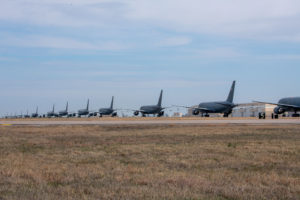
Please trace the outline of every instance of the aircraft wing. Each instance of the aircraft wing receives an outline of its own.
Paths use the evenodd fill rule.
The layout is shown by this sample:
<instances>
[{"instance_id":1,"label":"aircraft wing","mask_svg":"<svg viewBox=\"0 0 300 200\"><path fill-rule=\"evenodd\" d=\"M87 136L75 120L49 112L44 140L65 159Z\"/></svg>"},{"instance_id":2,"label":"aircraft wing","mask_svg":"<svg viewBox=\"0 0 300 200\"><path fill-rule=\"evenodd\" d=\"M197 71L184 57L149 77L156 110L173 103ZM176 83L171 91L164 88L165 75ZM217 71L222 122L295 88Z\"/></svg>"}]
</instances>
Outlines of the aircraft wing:
<instances>
[{"instance_id":1,"label":"aircraft wing","mask_svg":"<svg viewBox=\"0 0 300 200\"><path fill-rule=\"evenodd\" d=\"M214 103L226 106L236 107L242 104L229 104L220 102L216 102Z\"/></svg>"},{"instance_id":2,"label":"aircraft wing","mask_svg":"<svg viewBox=\"0 0 300 200\"><path fill-rule=\"evenodd\" d=\"M252 102L259 103L268 104L275 105L279 106L284 107L295 109L300 109L300 106L292 105L288 104L274 103L266 102L254 101Z\"/></svg>"},{"instance_id":3,"label":"aircraft wing","mask_svg":"<svg viewBox=\"0 0 300 200\"><path fill-rule=\"evenodd\" d=\"M113 109L116 110L122 110L136 112L134 111L143 112L147 112L145 110L135 109Z\"/></svg>"},{"instance_id":4,"label":"aircraft wing","mask_svg":"<svg viewBox=\"0 0 300 200\"><path fill-rule=\"evenodd\" d=\"M208 112L209 111L214 112L214 110L209 109L201 107L197 107L193 109L201 111L207 111Z\"/></svg>"},{"instance_id":5,"label":"aircraft wing","mask_svg":"<svg viewBox=\"0 0 300 200\"><path fill-rule=\"evenodd\" d=\"M162 109L168 109L173 107L174 106L171 106L167 107L162 107Z\"/></svg>"},{"instance_id":6,"label":"aircraft wing","mask_svg":"<svg viewBox=\"0 0 300 200\"><path fill-rule=\"evenodd\" d=\"M191 107L187 106L173 105L173 107L179 107L188 108L192 108L196 110L203 111L212 111L214 110L206 109L208 108L198 107Z\"/></svg>"}]
</instances>

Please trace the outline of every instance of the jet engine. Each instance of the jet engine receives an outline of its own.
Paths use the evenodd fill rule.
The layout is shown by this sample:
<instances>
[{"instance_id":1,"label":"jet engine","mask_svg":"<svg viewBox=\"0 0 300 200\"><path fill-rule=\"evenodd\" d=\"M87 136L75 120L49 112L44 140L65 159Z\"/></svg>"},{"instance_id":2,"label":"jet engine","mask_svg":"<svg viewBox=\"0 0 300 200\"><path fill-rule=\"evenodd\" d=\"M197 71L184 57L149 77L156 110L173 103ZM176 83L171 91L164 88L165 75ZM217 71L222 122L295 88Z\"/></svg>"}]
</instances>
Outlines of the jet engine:
<instances>
[{"instance_id":1,"label":"jet engine","mask_svg":"<svg viewBox=\"0 0 300 200\"><path fill-rule=\"evenodd\" d=\"M160 117L164 115L164 111L160 111L158 115Z\"/></svg>"},{"instance_id":2,"label":"jet engine","mask_svg":"<svg viewBox=\"0 0 300 200\"><path fill-rule=\"evenodd\" d=\"M113 112L115 113L112 113L112 117L116 117L117 116L117 112Z\"/></svg>"},{"instance_id":3,"label":"jet engine","mask_svg":"<svg viewBox=\"0 0 300 200\"><path fill-rule=\"evenodd\" d=\"M274 109L274 113L277 114L281 114L285 112L285 111L286 110L281 107L275 107Z\"/></svg>"},{"instance_id":4,"label":"jet engine","mask_svg":"<svg viewBox=\"0 0 300 200\"><path fill-rule=\"evenodd\" d=\"M200 111L196 109L193 109L192 113L194 114L192 115L199 115Z\"/></svg>"},{"instance_id":5,"label":"jet engine","mask_svg":"<svg viewBox=\"0 0 300 200\"><path fill-rule=\"evenodd\" d=\"M139 111L135 111L134 114L135 116L139 115Z\"/></svg>"}]
</instances>

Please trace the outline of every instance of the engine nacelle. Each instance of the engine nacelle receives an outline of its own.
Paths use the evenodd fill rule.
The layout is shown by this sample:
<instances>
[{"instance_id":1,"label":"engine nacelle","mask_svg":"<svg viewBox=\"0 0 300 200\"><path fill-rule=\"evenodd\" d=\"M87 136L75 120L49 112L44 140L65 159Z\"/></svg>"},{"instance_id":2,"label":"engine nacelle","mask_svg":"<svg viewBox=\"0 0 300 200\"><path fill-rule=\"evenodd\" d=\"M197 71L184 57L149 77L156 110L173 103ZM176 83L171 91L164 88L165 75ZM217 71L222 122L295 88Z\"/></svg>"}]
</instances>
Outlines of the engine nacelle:
<instances>
[{"instance_id":1,"label":"engine nacelle","mask_svg":"<svg viewBox=\"0 0 300 200\"><path fill-rule=\"evenodd\" d=\"M135 111L134 114L135 116L139 115L139 111Z\"/></svg>"},{"instance_id":2,"label":"engine nacelle","mask_svg":"<svg viewBox=\"0 0 300 200\"><path fill-rule=\"evenodd\" d=\"M116 117L117 116L117 112L113 112L115 113L112 113L112 117Z\"/></svg>"},{"instance_id":3,"label":"engine nacelle","mask_svg":"<svg viewBox=\"0 0 300 200\"><path fill-rule=\"evenodd\" d=\"M159 116L163 116L164 115L164 111L160 111L158 115Z\"/></svg>"},{"instance_id":4,"label":"engine nacelle","mask_svg":"<svg viewBox=\"0 0 300 200\"><path fill-rule=\"evenodd\" d=\"M200 111L196 109L193 109L192 113L194 114L192 115L199 115Z\"/></svg>"},{"instance_id":5,"label":"engine nacelle","mask_svg":"<svg viewBox=\"0 0 300 200\"><path fill-rule=\"evenodd\" d=\"M281 108L283 107L278 107L278 106L274 108L274 113L277 114L281 114L285 112L285 109Z\"/></svg>"}]
</instances>

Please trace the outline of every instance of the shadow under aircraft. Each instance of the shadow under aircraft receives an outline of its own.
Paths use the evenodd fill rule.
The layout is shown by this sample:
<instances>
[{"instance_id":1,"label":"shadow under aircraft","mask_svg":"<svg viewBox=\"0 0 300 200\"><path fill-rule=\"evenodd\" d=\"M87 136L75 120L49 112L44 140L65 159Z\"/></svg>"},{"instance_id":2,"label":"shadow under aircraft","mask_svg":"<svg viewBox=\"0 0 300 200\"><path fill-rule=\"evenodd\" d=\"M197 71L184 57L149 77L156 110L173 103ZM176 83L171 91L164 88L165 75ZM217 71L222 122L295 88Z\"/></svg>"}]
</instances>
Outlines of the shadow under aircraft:
<instances>
[{"instance_id":1,"label":"shadow under aircraft","mask_svg":"<svg viewBox=\"0 0 300 200\"><path fill-rule=\"evenodd\" d=\"M166 109L166 107L162 107L161 104L162 106L162 100L163 90L161 90L159 98L157 105L153 105L141 106L139 110L134 110L134 115L137 116L138 116L140 112L144 118L148 114L153 114L153 115L157 114L157 117L160 117L164 115L164 109Z\"/></svg>"},{"instance_id":2,"label":"shadow under aircraft","mask_svg":"<svg viewBox=\"0 0 300 200\"><path fill-rule=\"evenodd\" d=\"M111 115L112 117L116 117L117 115L117 113L115 109L113 109L114 100L114 96L112 96L111 104L109 108L100 108L99 111L99 117L102 117L104 115Z\"/></svg>"},{"instance_id":3,"label":"shadow under aircraft","mask_svg":"<svg viewBox=\"0 0 300 200\"><path fill-rule=\"evenodd\" d=\"M275 105L278 106L274 108L274 112L276 116L274 117L277 118L279 114L282 114L286 112L294 112L292 115L292 117L299 117L299 114L296 112L300 111L300 97L286 97L288 98L284 98L280 99L278 103L264 102L258 101L254 101L252 102L267 104Z\"/></svg>"},{"instance_id":4,"label":"shadow under aircraft","mask_svg":"<svg viewBox=\"0 0 300 200\"><path fill-rule=\"evenodd\" d=\"M224 101L205 102L201 103L196 107L180 106L176 106L179 107L191 108L193 109L192 112L193 115L199 115L201 112L202 116L209 117L209 113L223 113L223 117L227 117L232 113L232 109L238 105L236 104L234 104L233 101L234 96L235 86L236 81L233 81L229 94L226 100Z\"/></svg>"}]
</instances>

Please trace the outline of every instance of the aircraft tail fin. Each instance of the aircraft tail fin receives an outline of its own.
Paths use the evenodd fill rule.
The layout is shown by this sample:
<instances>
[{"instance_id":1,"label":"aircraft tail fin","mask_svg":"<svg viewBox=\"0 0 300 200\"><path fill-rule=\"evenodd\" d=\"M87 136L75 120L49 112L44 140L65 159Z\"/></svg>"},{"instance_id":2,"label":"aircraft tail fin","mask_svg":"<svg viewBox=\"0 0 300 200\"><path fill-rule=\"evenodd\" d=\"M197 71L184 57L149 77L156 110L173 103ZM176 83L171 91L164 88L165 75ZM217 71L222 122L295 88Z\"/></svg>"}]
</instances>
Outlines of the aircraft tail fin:
<instances>
[{"instance_id":1,"label":"aircraft tail fin","mask_svg":"<svg viewBox=\"0 0 300 200\"><path fill-rule=\"evenodd\" d=\"M36 109L36 114L38 114L38 106Z\"/></svg>"},{"instance_id":2,"label":"aircraft tail fin","mask_svg":"<svg viewBox=\"0 0 300 200\"><path fill-rule=\"evenodd\" d=\"M54 112L55 108L55 104L53 104L53 107L52 112Z\"/></svg>"},{"instance_id":3,"label":"aircraft tail fin","mask_svg":"<svg viewBox=\"0 0 300 200\"><path fill-rule=\"evenodd\" d=\"M114 100L114 96L112 96L112 98L110 108L113 109Z\"/></svg>"},{"instance_id":4,"label":"aircraft tail fin","mask_svg":"<svg viewBox=\"0 0 300 200\"><path fill-rule=\"evenodd\" d=\"M66 107L66 111L68 111L68 103L67 101Z\"/></svg>"},{"instance_id":5,"label":"aircraft tail fin","mask_svg":"<svg viewBox=\"0 0 300 200\"><path fill-rule=\"evenodd\" d=\"M236 81L233 81L230 91L228 97L226 101L232 103L233 101L234 94L235 86Z\"/></svg>"},{"instance_id":6,"label":"aircraft tail fin","mask_svg":"<svg viewBox=\"0 0 300 200\"><path fill-rule=\"evenodd\" d=\"M162 101L163 90L161 90L159 98L158 103L157 105L161 107Z\"/></svg>"},{"instance_id":7,"label":"aircraft tail fin","mask_svg":"<svg viewBox=\"0 0 300 200\"><path fill-rule=\"evenodd\" d=\"M89 100L88 98L87 105L86 109L89 110Z\"/></svg>"}]
</instances>

